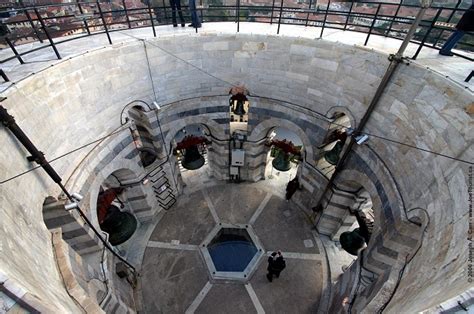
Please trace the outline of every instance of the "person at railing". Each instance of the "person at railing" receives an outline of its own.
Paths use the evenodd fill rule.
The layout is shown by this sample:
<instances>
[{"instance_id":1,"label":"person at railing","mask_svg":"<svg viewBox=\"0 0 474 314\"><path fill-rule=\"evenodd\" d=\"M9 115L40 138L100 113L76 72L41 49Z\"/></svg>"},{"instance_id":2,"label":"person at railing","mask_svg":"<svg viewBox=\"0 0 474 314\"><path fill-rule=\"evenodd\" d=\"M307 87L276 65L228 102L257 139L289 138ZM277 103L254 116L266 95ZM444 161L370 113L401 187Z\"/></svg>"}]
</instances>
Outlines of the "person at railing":
<instances>
[{"instance_id":1,"label":"person at railing","mask_svg":"<svg viewBox=\"0 0 474 314\"><path fill-rule=\"evenodd\" d=\"M453 56L451 50L456 44L463 36L467 32L474 31L474 4L472 4L470 8L466 11L456 26L456 30L448 39L439 52L439 54L446 56Z\"/></svg>"},{"instance_id":2,"label":"person at railing","mask_svg":"<svg viewBox=\"0 0 474 314\"><path fill-rule=\"evenodd\" d=\"M189 0L189 8L191 16L192 22L192 23L188 25L189 27L200 28L201 26L201 22L197 13L196 2L196 0Z\"/></svg>"},{"instance_id":3,"label":"person at railing","mask_svg":"<svg viewBox=\"0 0 474 314\"><path fill-rule=\"evenodd\" d=\"M172 17L173 27L177 27L176 12L176 10L178 10L179 18L180 18L181 26L184 27L185 25L185 21L182 13L180 0L170 0L170 4L172 11Z\"/></svg>"}]
</instances>

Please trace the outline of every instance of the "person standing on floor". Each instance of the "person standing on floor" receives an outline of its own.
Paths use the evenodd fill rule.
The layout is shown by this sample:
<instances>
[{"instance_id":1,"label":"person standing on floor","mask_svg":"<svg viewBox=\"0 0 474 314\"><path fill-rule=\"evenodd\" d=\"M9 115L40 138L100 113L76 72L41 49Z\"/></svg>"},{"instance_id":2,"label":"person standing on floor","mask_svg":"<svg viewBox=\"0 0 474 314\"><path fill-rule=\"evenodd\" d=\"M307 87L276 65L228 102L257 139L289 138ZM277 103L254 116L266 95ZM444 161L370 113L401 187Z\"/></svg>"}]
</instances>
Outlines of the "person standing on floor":
<instances>
[{"instance_id":1,"label":"person standing on floor","mask_svg":"<svg viewBox=\"0 0 474 314\"><path fill-rule=\"evenodd\" d=\"M453 56L453 53L451 51L466 32L470 32L474 31L474 3L471 6L463 15L456 26L456 30L452 34L445 43L439 52L439 54L446 56Z\"/></svg>"},{"instance_id":2,"label":"person standing on floor","mask_svg":"<svg viewBox=\"0 0 474 314\"><path fill-rule=\"evenodd\" d=\"M180 20L181 26L184 27L185 25L185 21L182 13L180 0L170 0L170 4L172 11L172 17L173 27L177 27L176 12L177 9L178 13Z\"/></svg>"},{"instance_id":3,"label":"person standing on floor","mask_svg":"<svg viewBox=\"0 0 474 314\"><path fill-rule=\"evenodd\" d=\"M296 191L300 187L298 178L296 175L295 178L289 182L286 188L286 193L285 197L288 202Z\"/></svg>"},{"instance_id":4,"label":"person standing on floor","mask_svg":"<svg viewBox=\"0 0 474 314\"><path fill-rule=\"evenodd\" d=\"M191 16L192 22L192 23L188 25L190 27L199 28L201 27L201 23L199 17L197 13L196 2L196 0L189 0L189 8Z\"/></svg>"},{"instance_id":5,"label":"person standing on floor","mask_svg":"<svg viewBox=\"0 0 474 314\"><path fill-rule=\"evenodd\" d=\"M279 276L282 270L286 267L286 263L280 251L277 252L273 252L268 259L268 266L267 268L268 272L266 276L269 281L272 282L274 274L276 278L279 278Z\"/></svg>"}]
</instances>

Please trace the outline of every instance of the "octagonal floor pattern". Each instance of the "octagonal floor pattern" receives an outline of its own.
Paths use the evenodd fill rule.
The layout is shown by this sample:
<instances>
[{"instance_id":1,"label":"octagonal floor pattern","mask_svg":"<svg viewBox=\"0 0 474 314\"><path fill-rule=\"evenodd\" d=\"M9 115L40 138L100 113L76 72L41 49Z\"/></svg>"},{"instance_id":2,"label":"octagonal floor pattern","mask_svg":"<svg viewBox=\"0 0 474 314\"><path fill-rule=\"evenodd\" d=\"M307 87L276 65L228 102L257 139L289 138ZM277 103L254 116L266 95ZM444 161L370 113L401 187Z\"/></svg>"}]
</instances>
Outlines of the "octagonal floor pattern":
<instances>
[{"instance_id":1,"label":"octagonal floor pattern","mask_svg":"<svg viewBox=\"0 0 474 314\"><path fill-rule=\"evenodd\" d=\"M276 195L259 188L259 184L222 184L203 189L181 197L177 205L167 212L156 226L147 244L141 270L141 284L143 309L146 313L313 313L317 310L323 284L323 258L320 254L320 243L302 211L291 202L286 202L281 195ZM212 280L198 247L218 222L233 224L251 224L266 253L257 266L256 270L247 282ZM274 250L282 250L287 266L279 278L270 283L266 278L267 256Z\"/></svg>"}]
</instances>

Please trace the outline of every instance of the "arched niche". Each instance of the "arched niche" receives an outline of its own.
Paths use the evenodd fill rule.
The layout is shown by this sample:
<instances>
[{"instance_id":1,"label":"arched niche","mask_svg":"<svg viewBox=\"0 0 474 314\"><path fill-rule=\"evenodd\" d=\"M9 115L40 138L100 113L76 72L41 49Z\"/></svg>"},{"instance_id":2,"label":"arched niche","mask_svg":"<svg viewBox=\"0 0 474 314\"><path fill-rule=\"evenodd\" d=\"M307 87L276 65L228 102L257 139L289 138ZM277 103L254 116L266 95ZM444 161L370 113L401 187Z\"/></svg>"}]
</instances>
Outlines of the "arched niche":
<instances>
[{"instance_id":1,"label":"arched niche","mask_svg":"<svg viewBox=\"0 0 474 314\"><path fill-rule=\"evenodd\" d=\"M346 114L347 110L339 107L334 107L329 112L330 123L328 125L326 133L323 142L318 146L319 152L318 150L317 167L320 172L328 178L332 177L336 166L346 147L349 142L349 137L354 128L352 118Z\"/></svg>"},{"instance_id":2,"label":"arched niche","mask_svg":"<svg viewBox=\"0 0 474 314\"><path fill-rule=\"evenodd\" d=\"M258 142L267 139L270 134L272 129L276 127L280 127L288 130L294 133L300 138L304 148L304 160L310 163L313 159L314 154L310 139L301 127L294 123L290 121L282 119L276 118L271 118L263 121L256 125L251 132L248 137L249 141Z\"/></svg>"},{"instance_id":3,"label":"arched niche","mask_svg":"<svg viewBox=\"0 0 474 314\"><path fill-rule=\"evenodd\" d=\"M100 173L96 176L94 181L91 185L89 191L90 196L89 201L89 210L88 214L89 218L98 229L99 223L97 215L97 201L100 191L104 186L111 187L125 186L126 187L121 200L124 201L126 210L135 215L140 223L149 219L153 214L156 209L156 204L153 203L153 199L150 183L144 184L140 179L144 174L143 169L135 162L131 160L122 160L120 164L116 163L109 164L102 169Z\"/></svg>"},{"instance_id":4,"label":"arched niche","mask_svg":"<svg viewBox=\"0 0 474 314\"><path fill-rule=\"evenodd\" d=\"M143 184L132 171L128 169L118 169L105 178L105 179L100 185L97 197L96 210L97 220L101 230L108 233L108 239L111 244L115 246L123 243L129 240L136 230L138 225L138 221L133 212L138 210L135 205L135 199L142 197L146 198L141 189L135 187Z\"/></svg>"},{"instance_id":5,"label":"arched niche","mask_svg":"<svg viewBox=\"0 0 474 314\"><path fill-rule=\"evenodd\" d=\"M304 158L304 149L303 142L296 133L283 127L275 126L269 130L269 139L266 143L270 148L267 154L265 173L265 178L273 177L273 172L276 171L288 174L288 179L285 183L296 176L297 169Z\"/></svg>"},{"instance_id":6,"label":"arched niche","mask_svg":"<svg viewBox=\"0 0 474 314\"><path fill-rule=\"evenodd\" d=\"M331 120L331 122L333 122L338 118L334 118L339 114L344 114L347 118L348 119L347 123L344 123L345 126L354 129L357 127L357 122L353 114L347 107L339 106L333 106L326 112L325 117Z\"/></svg>"},{"instance_id":7,"label":"arched niche","mask_svg":"<svg viewBox=\"0 0 474 314\"><path fill-rule=\"evenodd\" d=\"M396 288L400 273L417 251L421 244L423 227L427 220L422 211L406 209L404 202L394 178L381 160L366 146L359 146L349 159L344 170L339 174L334 183L339 190L346 190L359 196L360 191L366 191L360 196L369 195L371 200L374 218L373 231L366 248L359 251L357 260L344 272L332 288L332 299L329 311L336 312L343 309L343 304L350 304L351 311L363 311L378 312L388 300ZM337 194L333 194L326 202L330 203L337 203ZM323 216L336 214L323 211Z\"/></svg>"},{"instance_id":8,"label":"arched niche","mask_svg":"<svg viewBox=\"0 0 474 314\"><path fill-rule=\"evenodd\" d=\"M198 115L200 116L184 117L173 122L165 136L165 142L167 146L166 150L168 153L171 149L172 141L180 131L187 126L192 125L202 125L206 129L206 133L209 133L211 140L215 139L225 141L229 137L226 134L225 128L210 117L203 115Z\"/></svg>"}]
</instances>

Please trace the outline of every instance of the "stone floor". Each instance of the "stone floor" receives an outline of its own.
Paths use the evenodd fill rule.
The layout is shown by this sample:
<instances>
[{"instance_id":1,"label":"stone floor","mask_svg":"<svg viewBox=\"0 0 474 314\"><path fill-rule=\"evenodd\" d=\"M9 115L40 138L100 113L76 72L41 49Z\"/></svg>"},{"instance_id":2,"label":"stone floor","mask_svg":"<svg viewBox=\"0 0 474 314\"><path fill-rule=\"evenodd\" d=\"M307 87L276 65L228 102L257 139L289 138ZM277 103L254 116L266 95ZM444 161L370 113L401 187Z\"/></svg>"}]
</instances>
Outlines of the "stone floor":
<instances>
[{"instance_id":1,"label":"stone floor","mask_svg":"<svg viewBox=\"0 0 474 314\"><path fill-rule=\"evenodd\" d=\"M183 195L175 206L163 215L154 228L147 243L141 267L142 310L146 313L313 313L318 309L323 286L327 284L326 260L320 239L316 235L306 217L294 203L285 201L283 192L270 188L263 188L271 185L270 179L256 183L244 183L238 184L220 183ZM251 224L267 255L272 251L281 249L288 265L279 278L270 283L265 277L267 264L266 257L260 260L256 270L246 282L214 280L210 279L209 273L198 246L215 225L220 222L235 224ZM286 182L274 182L273 185L284 185Z\"/></svg>"}]
</instances>

